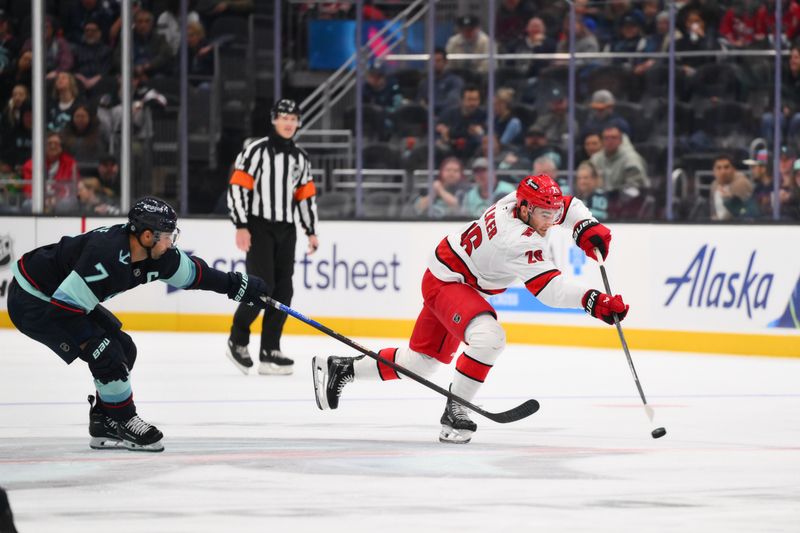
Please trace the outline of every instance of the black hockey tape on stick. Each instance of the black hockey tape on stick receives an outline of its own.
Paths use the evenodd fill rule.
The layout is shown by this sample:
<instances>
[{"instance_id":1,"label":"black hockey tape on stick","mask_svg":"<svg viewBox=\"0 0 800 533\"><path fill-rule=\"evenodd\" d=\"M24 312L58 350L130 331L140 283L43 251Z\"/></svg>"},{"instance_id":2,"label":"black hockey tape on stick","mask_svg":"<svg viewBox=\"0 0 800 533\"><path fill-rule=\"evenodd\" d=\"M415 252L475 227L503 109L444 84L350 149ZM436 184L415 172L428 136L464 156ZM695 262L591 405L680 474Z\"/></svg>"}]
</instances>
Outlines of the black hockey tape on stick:
<instances>
[{"instance_id":1,"label":"black hockey tape on stick","mask_svg":"<svg viewBox=\"0 0 800 533\"><path fill-rule=\"evenodd\" d=\"M527 417L538 411L540 405L535 399L531 399L509 410L497 413L489 412L458 396L400 365L381 357L380 355L283 304L267 296L261 296L265 303L305 323L385 365L430 389L456 402L493 421L500 423L508 423L517 421Z\"/></svg>"},{"instance_id":2,"label":"black hockey tape on stick","mask_svg":"<svg viewBox=\"0 0 800 533\"><path fill-rule=\"evenodd\" d=\"M650 422L653 422L654 416L654 411L647 401L633 363L627 343L623 333L617 312L612 314L614 322L625 354L636 385L639 394ZM598 248L594 248L604 285L607 294L612 295L608 278L604 264L604 261Z\"/></svg>"}]
</instances>

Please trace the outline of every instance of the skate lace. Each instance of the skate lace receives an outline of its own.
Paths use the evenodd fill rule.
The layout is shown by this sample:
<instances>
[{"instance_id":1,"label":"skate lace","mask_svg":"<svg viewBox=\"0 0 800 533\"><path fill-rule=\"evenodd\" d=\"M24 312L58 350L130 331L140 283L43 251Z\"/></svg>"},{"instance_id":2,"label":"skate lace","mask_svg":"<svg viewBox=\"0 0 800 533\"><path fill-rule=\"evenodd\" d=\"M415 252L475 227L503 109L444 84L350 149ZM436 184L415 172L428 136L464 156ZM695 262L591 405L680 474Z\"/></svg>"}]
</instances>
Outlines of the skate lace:
<instances>
[{"instance_id":1,"label":"skate lace","mask_svg":"<svg viewBox=\"0 0 800 533\"><path fill-rule=\"evenodd\" d=\"M452 415L456 420L463 421L471 421L469 414L470 410L457 402L451 401L450 406L450 411Z\"/></svg>"},{"instance_id":2,"label":"skate lace","mask_svg":"<svg viewBox=\"0 0 800 533\"><path fill-rule=\"evenodd\" d=\"M136 415L130 419L126 422L125 427L132 432L138 435L142 435L146 433L149 429L153 427L152 425L144 421Z\"/></svg>"},{"instance_id":3,"label":"skate lace","mask_svg":"<svg viewBox=\"0 0 800 533\"><path fill-rule=\"evenodd\" d=\"M336 391L337 395L341 395L341 393L345 385L352 382L354 379L354 374L351 372L344 375L338 382L336 386Z\"/></svg>"}]
</instances>

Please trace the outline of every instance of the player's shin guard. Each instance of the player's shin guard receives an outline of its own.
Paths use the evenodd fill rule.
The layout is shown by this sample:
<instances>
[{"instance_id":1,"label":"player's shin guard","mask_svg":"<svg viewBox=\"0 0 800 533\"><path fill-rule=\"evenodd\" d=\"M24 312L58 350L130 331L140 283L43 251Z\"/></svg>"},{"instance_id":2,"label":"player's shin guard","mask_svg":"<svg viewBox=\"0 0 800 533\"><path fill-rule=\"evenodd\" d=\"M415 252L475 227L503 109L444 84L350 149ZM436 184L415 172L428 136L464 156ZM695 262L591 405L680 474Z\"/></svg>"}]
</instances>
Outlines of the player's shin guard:
<instances>
[{"instance_id":1,"label":"player's shin guard","mask_svg":"<svg viewBox=\"0 0 800 533\"><path fill-rule=\"evenodd\" d=\"M459 356L456 365L456 371L450 389L454 394L468 400L472 401L481 385L485 380L492 366L505 346L505 334L503 329L491 315L485 314L472 319L465 332L465 341L468 345L464 352ZM449 443L469 443L477 426L469 417L469 409L449 399L440 421L442 425L439 441Z\"/></svg>"},{"instance_id":2,"label":"player's shin guard","mask_svg":"<svg viewBox=\"0 0 800 533\"><path fill-rule=\"evenodd\" d=\"M439 361L422 353L406 348L385 348L378 353L383 358L424 377L430 377L438 367ZM400 374L390 367L371 358L364 357L356 360L354 364L355 376L356 380L378 380L386 381L403 378Z\"/></svg>"},{"instance_id":3,"label":"player's shin guard","mask_svg":"<svg viewBox=\"0 0 800 533\"><path fill-rule=\"evenodd\" d=\"M490 370L505 347L506 339L504 330L493 316L484 313L473 319L465 330L465 342L468 346L458 358L451 389L454 394L471 401L486 378Z\"/></svg>"}]
</instances>

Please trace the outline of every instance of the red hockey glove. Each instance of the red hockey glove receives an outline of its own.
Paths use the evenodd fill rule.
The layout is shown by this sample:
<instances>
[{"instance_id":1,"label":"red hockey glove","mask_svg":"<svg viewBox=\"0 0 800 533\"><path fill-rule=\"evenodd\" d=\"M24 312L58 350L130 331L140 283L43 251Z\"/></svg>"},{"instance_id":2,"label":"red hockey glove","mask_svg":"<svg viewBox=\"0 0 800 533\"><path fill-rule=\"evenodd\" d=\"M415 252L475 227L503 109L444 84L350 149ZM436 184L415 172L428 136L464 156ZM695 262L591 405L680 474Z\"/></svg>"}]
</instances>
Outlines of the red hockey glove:
<instances>
[{"instance_id":1,"label":"red hockey glove","mask_svg":"<svg viewBox=\"0 0 800 533\"><path fill-rule=\"evenodd\" d=\"M577 245L590 257L597 260L594 251L595 247L599 249L604 260L607 256L611 239L611 232L607 227L595 221L587 219L575 225L573 232L573 238Z\"/></svg>"},{"instance_id":2,"label":"red hockey glove","mask_svg":"<svg viewBox=\"0 0 800 533\"><path fill-rule=\"evenodd\" d=\"M616 295L612 296L592 289L585 293L582 300L582 304L586 312L592 316L600 319L609 324L614 324L613 315L615 312L621 322L624 319L630 307L624 303L621 295Z\"/></svg>"}]
</instances>

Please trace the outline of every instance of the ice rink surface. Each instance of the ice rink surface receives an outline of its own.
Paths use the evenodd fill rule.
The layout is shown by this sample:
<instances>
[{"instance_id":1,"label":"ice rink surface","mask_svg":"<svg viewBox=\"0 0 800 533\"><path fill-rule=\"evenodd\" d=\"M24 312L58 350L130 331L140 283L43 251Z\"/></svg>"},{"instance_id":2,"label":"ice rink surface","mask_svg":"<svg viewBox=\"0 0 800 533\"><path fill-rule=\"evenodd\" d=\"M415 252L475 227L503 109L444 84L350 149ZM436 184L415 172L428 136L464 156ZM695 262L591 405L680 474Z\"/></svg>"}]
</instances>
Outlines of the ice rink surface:
<instances>
[{"instance_id":1,"label":"ice rink surface","mask_svg":"<svg viewBox=\"0 0 800 533\"><path fill-rule=\"evenodd\" d=\"M480 428L469 445L447 445L437 442L443 399L412 381L350 384L345 390L339 411L321 412L314 403L309 360L314 355L349 354L351 350L326 336L285 337L283 351L297 358L294 376L244 376L224 357L224 334L131 333L140 350L132 382L140 416L165 432L163 454L89 450L87 394L93 391L87 367L79 362L67 367L54 354L12 330L0 329L0 485L7 489L20 533L109 531L124 532L391 531L692 532L800 532L800 359L673 354L632 350L637 370L656 414L656 424L648 422L622 351L509 345L475 401L491 411L506 410L532 396L541 402L541 411L524 420L503 426L473 415ZM359 339L369 347L397 346L402 341ZM447 386L453 366L443 367L433 380ZM656 441L649 434L655 426L666 426L668 435Z\"/></svg>"}]
</instances>

